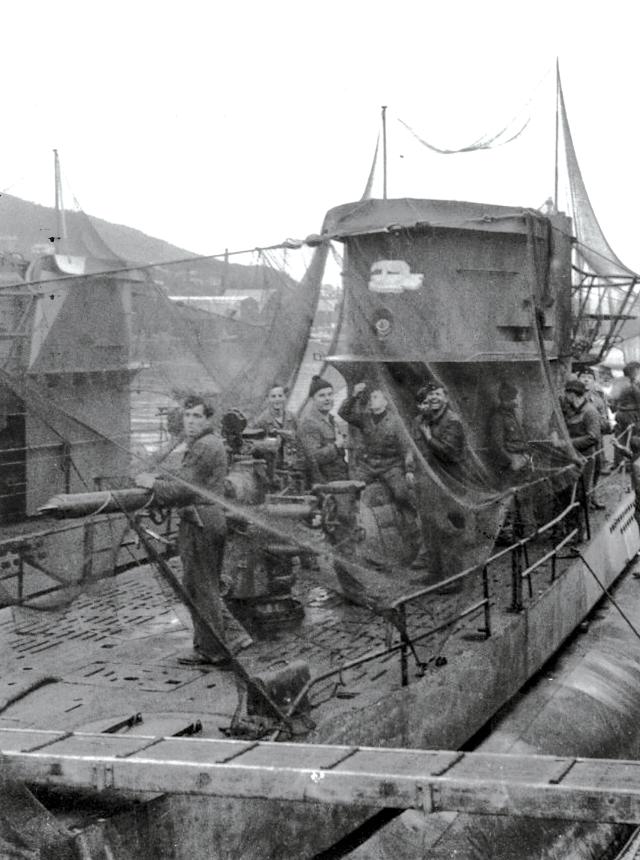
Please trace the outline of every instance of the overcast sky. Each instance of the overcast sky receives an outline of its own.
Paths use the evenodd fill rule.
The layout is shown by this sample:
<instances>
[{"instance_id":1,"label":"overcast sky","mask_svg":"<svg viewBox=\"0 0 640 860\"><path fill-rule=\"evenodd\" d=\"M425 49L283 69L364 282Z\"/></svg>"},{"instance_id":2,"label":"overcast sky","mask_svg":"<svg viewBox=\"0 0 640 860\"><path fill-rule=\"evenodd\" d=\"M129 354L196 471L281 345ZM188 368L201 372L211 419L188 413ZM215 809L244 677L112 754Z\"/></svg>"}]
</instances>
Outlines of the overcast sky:
<instances>
[{"instance_id":1,"label":"overcast sky","mask_svg":"<svg viewBox=\"0 0 640 860\"><path fill-rule=\"evenodd\" d=\"M3 131L0 141L0 190L51 205L53 196L51 148L58 147L67 184L87 213L131 226L202 254L252 247L319 230L326 209L361 196L374 149L381 104L389 105L389 194L440 197L537 206L553 192L553 69L558 55L575 145L592 202L611 246L626 264L640 271L636 201L640 195L640 177L637 169L638 71L637 27L632 2L431 2L427 0L325 0L321 2L176 0L42 3L24 0L2 7L3 45L0 55ZM535 116L517 143L488 154L432 157L400 128L398 116L431 142L444 148L461 146L499 129L529 101Z\"/></svg>"}]
</instances>

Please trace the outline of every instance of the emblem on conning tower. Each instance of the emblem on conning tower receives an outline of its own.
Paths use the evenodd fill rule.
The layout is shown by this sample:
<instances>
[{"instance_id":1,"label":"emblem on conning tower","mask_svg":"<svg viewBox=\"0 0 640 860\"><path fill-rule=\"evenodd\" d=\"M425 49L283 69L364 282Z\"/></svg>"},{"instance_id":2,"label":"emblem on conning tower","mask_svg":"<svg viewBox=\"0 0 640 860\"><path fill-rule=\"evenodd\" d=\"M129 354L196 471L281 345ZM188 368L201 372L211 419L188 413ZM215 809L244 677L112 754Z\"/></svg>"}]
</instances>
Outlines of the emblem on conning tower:
<instances>
[{"instance_id":1,"label":"emblem on conning tower","mask_svg":"<svg viewBox=\"0 0 640 860\"><path fill-rule=\"evenodd\" d=\"M403 260L380 260L372 264L370 273L369 290L379 293L400 293L406 291L418 290L423 284L424 275L411 273L409 264Z\"/></svg>"}]
</instances>

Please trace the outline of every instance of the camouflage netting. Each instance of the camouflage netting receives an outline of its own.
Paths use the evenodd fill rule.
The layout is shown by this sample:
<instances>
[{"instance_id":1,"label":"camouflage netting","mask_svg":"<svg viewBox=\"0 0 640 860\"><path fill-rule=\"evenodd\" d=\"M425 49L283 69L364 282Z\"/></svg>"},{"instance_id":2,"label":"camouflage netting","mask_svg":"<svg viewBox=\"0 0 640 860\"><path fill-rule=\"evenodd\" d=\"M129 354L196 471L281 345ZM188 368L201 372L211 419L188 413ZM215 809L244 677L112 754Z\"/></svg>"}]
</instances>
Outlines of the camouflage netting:
<instances>
[{"instance_id":1,"label":"camouflage netting","mask_svg":"<svg viewBox=\"0 0 640 860\"><path fill-rule=\"evenodd\" d=\"M553 517L568 501L576 475L556 390L563 382L569 294L552 261L569 259L552 222L522 210L420 201L364 201L329 213L322 241L294 248L295 243L222 259L195 259L154 267L98 267L89 274L69 274L80 258L54 258L46 278L19 286L19 299L8 292L2 302L28 336L7 351L1 374L8 404L3 490L6 519L34 512L52 495L131 486L135 474L150 469L162 476L175 472L183 446L178 405L186 394L206 395L215 407L214 425L228 443L231 474L223 504L232 520L249 525L262 542L294 543L305 566L314 558L312 579L393 620L393 607L403 596L485 562L499 537L512 541ZM314 503L300 448L290 444L285 461L273 457L269 446L237 434L263 410L269 389L277 382L288 387L288 406L300 422L312 405L306 397L313 372L320 372L335 386L334 414L359 381L382 391L401 433L402 471L410 465L416 478L405 488L410 502L399 508L385 481L369 474L366 488L329 489ZM460 458L448 463L431 456L419 422L416 392L429 383L443 386L461 429ZM501 383L514 385L521 401L517 414L527 441L517 470L498 462L492 428ZM47 561L48 576L74 584L86 577L97 537L80 553L62 552ZM128 526L113 516L101 537L108 559L101 570L113 569ZM366 453L357 429L351 426L347 445L350 479L361 480ZM226 574L231 583L243 566L230 547ZM337 315L342 287L346 298ZM418 555L424 568L411 567Z\"/></svg>"},{"instance_id":2,"label":"camouflage netting","mask_svg":"<svg viewBox=\"0 0 640 860\"><path fill-rule=\"evenodd\" d=\"M324 246L315 250L283 247L233 256L233 263L211 258L135 268L85 258L56 255L26 274L41 278L7 285L0 294L6 337L2 364L3 402L3 444L2 513L5 520L33 513L54 493L97 489L103 480L126 477L148 455L169 440L167 417L187 393L209 396L219 417L228 409L240 409L249 419L262 405L268 389L276 380L293 388L309 343L328 249Z\"/></svg>"}]
</instances>

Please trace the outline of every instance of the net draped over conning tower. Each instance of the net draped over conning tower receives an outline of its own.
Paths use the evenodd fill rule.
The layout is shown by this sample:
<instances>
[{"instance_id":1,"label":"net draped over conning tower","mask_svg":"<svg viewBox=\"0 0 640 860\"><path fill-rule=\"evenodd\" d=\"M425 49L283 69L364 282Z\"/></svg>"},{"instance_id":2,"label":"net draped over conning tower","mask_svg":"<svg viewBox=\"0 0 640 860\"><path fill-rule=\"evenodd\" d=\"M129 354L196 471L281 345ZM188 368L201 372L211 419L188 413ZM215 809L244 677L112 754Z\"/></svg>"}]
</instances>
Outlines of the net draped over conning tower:
<instances>
[{"instance_id":1,"label":"net draped over conning tower","mask_svg":"<svg viewBox=\"0 0 640 860\"><path fill-rule=\"evenodd\" d=\"M564 215L545 216L521 209L458 202L403 199L358 201L329 211L323 232L344 244L344 303L331 361L352 387L363 380L370 390L382 389L404 430L406 448L422 476L416 495L417 508L431 522L432 562L450 574L478 564L489 555L517 494L530 530L551 515L558 498L575 476L570 466L573 456L558 403L571 355L570 256L570 224ZM416 395L424 386L435 383L445 388L450 408L463 428L463 449L455 463L427 454L416 433L418 418ZM516 415L524 433L530 465L517 476L505 469L496 452L495 416L500 407L500 391L507 383L520 397ZM364 579L388 598L405 584L396 580L385 585L383 577L369 572ZM354 432L349 468L357 468L358 458L366 455L366 443ZM394 555L391 545L385 548L385 535L392 533L377 523L375 530L378 553ZM365 489L363 503L375 521L381 508ZM407 562L408 541L394 551Z\"/></svg>"},{"instance_id":2,"label":"net draped over conning tower","mask_svg":"<svg viewBox=\"0 0 640 860\"><path fill-rule=\"evenodd\" d=\"M319 544L310 519L283 518L277 494L310 493L314 482L305 479L300 449L289 463L296 480L269 472L275 508L256 503L259 494L242 489L255 473L241 441L230 453L232 498L218 498L232 518L238 514L276 541L292 542L304 556L325 555L313 576L383 615L420 581L409 569L420 543L420 518L428 521L430 563L439 575L452 575L487 558L506 524L513 531L514 501L529 532L552 515L576 474L557 398L571 352L570 227L564 216L480 204L405 200L361 200L329 211L320 236L220 258L197 258L151 266L72 255L55 254L30 273L32 279L11 288L20 294L19 316L25 336L6 351L1 381L14 406L11 444L6 453L3 490L7 513L35 512L51 495L130 487L136 474L149 468L168 476L179 465L183 444L178 406L186 394L202 394L213 402L215 430L225 433L224 417L233 412L248 427L265 408L269 389L277 382L287 389L288 407L300 421L312 406L307 397L312 372L321 373L335 388L334 414L359 381L381 390L400 430L403 470L410 460L419 479L409 490L418 520L407 524L380 480L365 488L343 538ZM433 382L443 387L462 430L460 458L453 464L428 456L417 432L417 391ZM518 417L526 437L528 468L514 477L497 466L491 427L503 382L515 387L519 396ZM366 448L361 434L337 415L337 425L348 431L349 476L357 479ZM333 514L323 508L315 525L327 524ZM2 301L11 309L16 297L7 289Z\"/></svg>"},{"instance_id":3,"label":"net draped over conning tower","mask_svg":"<svg viewBox=\"0 0 640 860\"><path fill-rule=\"evenodd\" d=\"M594 286L570 280L577 270L570 219L561 213L470 203L413 199L371 200L369 182L363 200L330 210L319 235L243 252L150 265L135 264L112 252L93 230L44 257L0 291L5 324L13 336L6 339L0 376L6 403L0 489L5 519L34 513L50 496L131 486L135 474L150 469L164 477L174 473L184 448L178 404L189 394L205 395L215 406L214 428L225 435L233 477L228 496L217 498L230 516L251 524L277 546L293 544L301 560L323 555L313 574L319 582L388 617L397 601L420 585L420 574L410 570L417 554L428 555L429 573L442 578L485 563L498 540L518 540L572 504L579 470L560 408L560 395L575 354L576 331L586 332L588 356L601 344L601 334L591 326ZM334 387L336 426L347 431L348 477L358 482L368 455L366 433L339 411L359 383L381 392L396 424L402 468L416 477L407 490L416 517L409 523L382 480L373 479L352 493L357 502L341 522L340 495L327 489L316 515L305 513L313 487L300 445L285 466L241 434L266 409L268 392L276 382L286 390L288 408L300 422L312 407L307 395L313 373L320 373ZM443 390L457 429L456 456L434 456L429 421L422 421L417 394L430 386ZM519 433L518 469L509 469L496 435L507 410ZM278 497L302 496L300 507L284 511ZM243 565L231 551L228 572L231 579ZM595 251L583 260L594 269L603 253ZM263 452L266 466L259 478L254 462ZM504 390L514 394L505 407Z\"/></svg>"}]
</instances>

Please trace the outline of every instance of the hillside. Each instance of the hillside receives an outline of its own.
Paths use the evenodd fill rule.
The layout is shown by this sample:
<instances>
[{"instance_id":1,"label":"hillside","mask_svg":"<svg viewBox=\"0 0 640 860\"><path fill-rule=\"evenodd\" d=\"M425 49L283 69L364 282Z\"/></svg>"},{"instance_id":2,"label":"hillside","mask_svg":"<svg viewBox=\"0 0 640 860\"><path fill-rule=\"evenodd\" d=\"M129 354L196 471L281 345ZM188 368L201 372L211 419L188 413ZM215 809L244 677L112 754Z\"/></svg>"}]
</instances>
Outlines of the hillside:
<instances>
[{"instance_id":1,"label":"hillside","mask_svg":"<svg viewBox=\"0 0 640 860\"><path fill-rule=\"evenodd\" d=\"M138 263L166 262L196 255L186 250L127 226L115 224L96 218L90 218L81 212L70 211L65 214L70 238L86 229L87 221L96 229L102 239L119 258ZM0 251L11 251L19 253L30 260L34 255L33 248L48 243L49 237L54 235L56 230L56 214L53 208L40 205L3 193L0 197Z\"/></svg>"},{"instance_id":2,"label":"hillside","mask_svg":"<svg viewBox=\"0 0 640 860\"><path fill-rule=\"evenodd\" d=\"M199 257L191 252L127 226L115 224L98 218L89 217L82 211L65 212L68 242L63 251L80 256L91 256L104 260L113 260L116 268L124 262L136 264L166 263L193 258L193 264L172 266L161 265L157 271L154 279L171 293L185 295L218 293L224 287L237 290L276 289L295 284L289 276L268 266L231 264L227 266L222 260ZM4 253L17 253L29 261L51 250L50 237L54 237L57 227L56 213L53 208L40 205L6 194L0 194L0 256Z\"/></svg>"}]
</instances>

